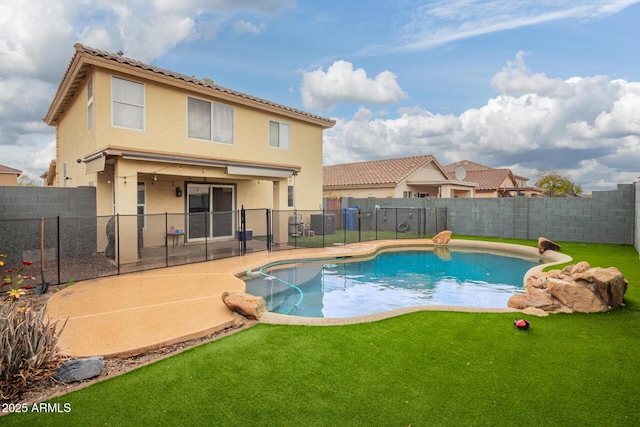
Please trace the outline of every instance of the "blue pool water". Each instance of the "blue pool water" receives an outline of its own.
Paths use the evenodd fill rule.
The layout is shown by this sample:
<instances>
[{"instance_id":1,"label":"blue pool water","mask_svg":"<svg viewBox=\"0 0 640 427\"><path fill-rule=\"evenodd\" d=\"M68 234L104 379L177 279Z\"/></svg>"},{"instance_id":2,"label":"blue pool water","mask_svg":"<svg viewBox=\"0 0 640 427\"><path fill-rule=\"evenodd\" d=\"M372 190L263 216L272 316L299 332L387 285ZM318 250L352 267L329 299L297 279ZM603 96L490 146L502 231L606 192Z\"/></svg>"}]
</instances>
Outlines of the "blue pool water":
<instances>
[{"instance_id":1,"label":"blue pool water","mask_svg":"<svg viewBox=\"0 0 640 427\"><path fill-rule=\"evenodd\" d=\"M247 293L264 297L270 312L308 317L342 318L382 312L400 308L422 305L446 305L487 308L505 308L509 297L515 293L523 293L523 277L528 270L541 262L537 259L528 259L484 253L447 251L440 255L430 251L414 251L382 252L372 259L364 260L351 259L343 260L301 261L284 265L267 266L259 272L253 272L247 283Z\"/></svg>"}]
</instances>

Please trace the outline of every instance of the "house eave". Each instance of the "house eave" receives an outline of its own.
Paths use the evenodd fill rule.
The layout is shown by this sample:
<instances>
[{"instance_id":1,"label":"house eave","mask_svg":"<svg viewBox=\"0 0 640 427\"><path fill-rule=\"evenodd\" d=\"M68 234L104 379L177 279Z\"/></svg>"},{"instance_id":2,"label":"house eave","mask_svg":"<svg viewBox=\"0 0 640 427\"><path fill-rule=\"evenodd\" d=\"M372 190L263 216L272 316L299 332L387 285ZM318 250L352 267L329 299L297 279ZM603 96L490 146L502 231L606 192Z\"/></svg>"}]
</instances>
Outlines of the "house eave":
<instances>
[{"instance_id":1,"label":"house eave","mask_svg":"<svg viewBox=\"0 0 640 427\"><path fill-rule=\"evenodd\" d=\"M76 44L76 52L66 72L46 115L43 120L50 126L55 126L75 95L75 91L93 67L97 67L137 78L156 82L178 88L182 90L249 107L313 124L326 129L333 127L337 121L300 110L226 88L215 84L209 79L199 79L171 72L154 67L126 58L113 59L114 55L100 51L100 55L86 52L89 48Z\"/></svg>"},{"instance_id":2,"label":"house eave","mask_svg":"<svg viewBox=\"0 0 640 427\"><path fill-rule=\"evenodd\" d=\"M240 171L240 168L250 168L256 171L256 176L276 177L280 178L301 172L302 168L298 165L277 164L257 162L247 162L218 158L208 158L187 156L177 153L164 153L149 151L140 151L117 147L107 147L89 154L80 160L84 163L89 163L100 157L106 157L108 158L119 157L126 160L131 160L155 162L195 166L227 168L229 170L233 170Z\"/></svg>"},{"instance_id":3,"label":"house eave","mask_svg":"<svg viewBox=\"0 0 640 427\"><path fill-rule=\"evenodd\" d=\"M413 186L433 186L452 185L468 187L478 187L478 183L469 182L465 181L407 181L406 184Z\"/></svg>"},{"instance_id":4,"label":"house eave","mask_svg":"<svg viewBox=\"0 0 640 427\"><path fill-rule=\"evenodd\" d=\"M348 185L323 185L323 190L341 190L362 189L379 189L394 188L398 185L394 183L386 183L384 184L370 184Z\"/></svg>"}]
</instances>

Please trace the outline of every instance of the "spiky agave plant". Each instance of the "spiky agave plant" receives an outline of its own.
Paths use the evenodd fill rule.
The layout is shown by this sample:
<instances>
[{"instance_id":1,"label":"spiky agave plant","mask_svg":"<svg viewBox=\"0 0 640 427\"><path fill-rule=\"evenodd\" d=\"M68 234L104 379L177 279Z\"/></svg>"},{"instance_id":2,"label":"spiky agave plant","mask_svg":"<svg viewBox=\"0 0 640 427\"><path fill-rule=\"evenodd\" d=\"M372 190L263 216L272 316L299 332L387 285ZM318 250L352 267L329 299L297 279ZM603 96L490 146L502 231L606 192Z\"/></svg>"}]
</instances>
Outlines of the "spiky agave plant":
<instances>
[{"instance_id":1,"label":"spiky agave plant","mask_svg":"<svg viewBox=\"0 0 640 427\"><path fill-rule=\"evenodd\" d=\"M34 310L29 306L19 307L15 304L1 303L0 308L0 400L7 400L19 395L28 381L42 372L48 363L55 359L57 342L67 322L58 329L58 322L52 322L46 318L44 307L39 310Z\"/></svg>"}]
</instances>

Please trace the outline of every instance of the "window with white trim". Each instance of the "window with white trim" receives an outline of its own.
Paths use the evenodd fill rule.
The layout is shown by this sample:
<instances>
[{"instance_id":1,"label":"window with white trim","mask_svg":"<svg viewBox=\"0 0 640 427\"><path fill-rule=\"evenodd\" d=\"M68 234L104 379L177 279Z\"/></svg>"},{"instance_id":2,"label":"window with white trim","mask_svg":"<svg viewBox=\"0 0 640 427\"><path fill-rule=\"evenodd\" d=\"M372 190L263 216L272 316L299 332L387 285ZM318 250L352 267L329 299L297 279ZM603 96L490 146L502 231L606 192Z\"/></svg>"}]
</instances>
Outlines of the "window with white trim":
<instances>
[{"instance_id":1,"label":"window with white trim","mask_svg":"<svg viewBox=\"0 0 640 427\"><path fill-rule=\"evenodd\" d=\"M112 77L112 126L138 130L144 130L145 120L145 89L143 84L115 77Z\"/></svg>"},{"instance_id":2,"label":"window with white trim","mask_svg":"<svg viewBox=\"0 0 640 427\"><path fill-rule=\"evenodd\" d=\"M188 137L198 139L229 144L234 144L234 111L233 107L222 104L194 98L188 97L187 113L188 117Z\"/></svg>"},{"instance_id":3,"label":"window with white trim","mask_svg":"<svg viewBox=\"0 0 640 427\"><path fill-rule=\"evenodd\" d=\"M269 121L269 146L274 147L285 149L290 149L290 125L288 124L275 121Z\"/></svg>"},{"instance_id":4,"label":"window with white trim","mask_svg":"<svg viewBox=\"0 0 640 427\"><path fill-rule=\"evenodd\" d=\"M87 84L87 106L88 130L92 129L94 125L94 116L93 93L93 82L91 78Z\"/></svg>"},{"instance_id":5,"label":"window with white trim","mask_svg":"<svg viewBox=\"0 0 640 427\"><path fill-rule=\"evenodd\" d=\"M412 192L410 191L403 191L403 198L412 198Z\"/></svg>"}]
</instances>

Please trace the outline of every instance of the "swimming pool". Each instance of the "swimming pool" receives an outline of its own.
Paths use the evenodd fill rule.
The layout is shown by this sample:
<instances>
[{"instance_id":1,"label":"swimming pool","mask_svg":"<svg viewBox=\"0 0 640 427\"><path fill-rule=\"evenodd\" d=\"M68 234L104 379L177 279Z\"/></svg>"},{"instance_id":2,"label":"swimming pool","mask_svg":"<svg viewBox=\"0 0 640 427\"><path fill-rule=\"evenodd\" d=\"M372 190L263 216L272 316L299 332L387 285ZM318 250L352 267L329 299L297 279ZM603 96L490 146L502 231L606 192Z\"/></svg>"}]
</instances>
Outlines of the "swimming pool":
<instances>
[{"instance_id":1,"label":"swimming pool","mask_svg":"<svg viewBox=\"0 0 640 427\"><path fill-rule=\"evenodd\" d=\"M326 318L343 318L383 312L411 306L442 305L487 308L505 308L510 295L524 292L523 277L529 269L542 263L542 259L531 257L519 257L481 252L447 250L443 251L423 250L384 251L369 259L349 258L292 261L268 265L253 273L246 283L248 293L264 297L269 311L276 313L307 317Z\"/></svg>"}]
</instances>

